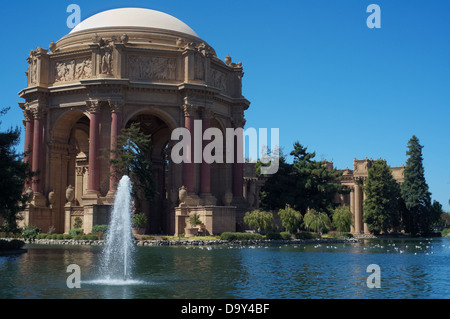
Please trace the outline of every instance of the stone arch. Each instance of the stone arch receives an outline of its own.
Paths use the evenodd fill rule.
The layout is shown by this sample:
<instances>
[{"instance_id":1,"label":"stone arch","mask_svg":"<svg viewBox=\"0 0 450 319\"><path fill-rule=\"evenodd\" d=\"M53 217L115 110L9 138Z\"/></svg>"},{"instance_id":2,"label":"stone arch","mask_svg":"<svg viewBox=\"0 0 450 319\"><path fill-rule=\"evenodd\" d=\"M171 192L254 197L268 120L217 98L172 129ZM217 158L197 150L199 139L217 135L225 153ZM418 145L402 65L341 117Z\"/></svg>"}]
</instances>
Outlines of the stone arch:
<instances>
[{"instance_id":1,"label":"stone arch","mask_svg":"<svg viewBox=\"0 0 450 319\"><path fill-rule=\"evenodd\" d=\"M174 185L173 180L172 171L173 165L170 164L170 159L168 147L170 143L172 130L176 127L176 123L170 115L163 111L152 109L141 109L130 114L123 123L124 128L128 127L133 123L140 123L141 131L151 136L151 154L148 156L152 163L152 174L157 194L152 204L143 200L136 206L148 216L148 224L146 228L146 233L173 233L174 229L174 213L169 198L169 194Z\"/></svg>"},{"instance_id":2,"label":"stone arch","mask_svg":"<svg viewBox=\"0 0 450 319\"><path fill-rule=\"evenodd\" d=\"M52 127L50 135L48 166L48 189L55 191L55 202L53 205L54 214L53 215L52 226L56 228L56 231L61 232L65 229L64 212L64 206L67 201L65 191L70 184L75 190L75 195L73 205L77 206L82 204L81 199L83 194L83 190L87 185L87 170L89 143L89 120L88 115L81 111L75 110L71 110L60 115L55 121ZM83 177L86 181L83 183Z\"/></svg>"},{"instance_id":3,"label":"stone arch","mask_svg":"<svg viewBox=\"0 0 450 319\"><path fill-rule=\"evenodd\" d=\"M125 117L123 122L125 126L130 120L138 115L143 114L148 114L156 116L165 122L171 131L172 130L178 127L177 121L167 112L161 109L153 108L139 108L129 114Z\"/></svg>"}]
</instances>

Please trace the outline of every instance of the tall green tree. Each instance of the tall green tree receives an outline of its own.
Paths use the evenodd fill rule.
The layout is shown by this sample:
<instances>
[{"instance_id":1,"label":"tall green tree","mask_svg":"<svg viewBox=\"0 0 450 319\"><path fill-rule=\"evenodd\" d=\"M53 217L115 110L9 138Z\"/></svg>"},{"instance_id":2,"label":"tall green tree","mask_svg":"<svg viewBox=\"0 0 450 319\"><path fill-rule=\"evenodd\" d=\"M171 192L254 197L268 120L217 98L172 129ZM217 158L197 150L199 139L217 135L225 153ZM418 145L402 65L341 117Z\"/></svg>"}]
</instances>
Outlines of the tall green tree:
<instances>
[{"instance_id":1,"label":"tall green tree","mask_svg":"<svg viewBox=\"0 0 450 319\"><path fill-rule=\"evenodd\" d=\"M0 132L0 215L4 220L4 224L0 225L4 231L13 231L17 230L17 220L21 218L18 213L23 210L28 199L27 195L23 193L25 181L33 175L28 164L23 161L24 154L17 152L16 147L19 143L20 139L20 129L17 127L10 128L4 132ZM3 108L0 112L0 116L5 114L10 108Z\"/></svg>"},{"instance_id":2,"label":"tall green tree","mask_svg":"<svg viewBox=\"0 0 450 319\"><path fill-rule=\"evenodd\" d=\"M293 189L294 204L294 208L305 214L309 208L328 213L331 213L334 207L333 201L336 194L344 189L339 182L342 173L334 169L329 169L325 161L315 161L315 152L308 152L307 147L303 147L299 142L295 142L293 151L290 153L294 157L292 176L295 186Z\"/></svg>"},{"instance_id":3,"label":"tall green tree","mask_svg":"<svg viewBox=\"0 0 450 319\"><path fill-rule=\"evenodd\" d=\"M423 234L430 232L432 224L434 223L434 217L431 211L431 194L427 185L424 172L422 150L423 146L419 144L419 140L414 134L408 143L408 149L406 153L408 157L404 172L404 181L401 187L401 195L405 203L407 211L407 216L405 216L404 226L406 231L416 235L418 233Z\"/></svg>"},{"instance_id":4,"label":"tall green tree","mask_svg":"<svg viewBox=\"0 0 450 319\"><path fill-rule=\"evenodd\" d=\"M117 140L117 145L115 149L109 150L112 154L110 162L113 168L113 175L117 181L124 175L129 176L133 186L133 197L136 199L144 199L152 203L155 195L155 188L152 174L151 153L151 136L142 132L138 123L133 123L127 128L123 129Z\"/></svg>"},{"instance_id":5,"label":"tall green tree","mask_svg":"<svg viewBox=\"0 0 450 319\"><path fill-rule=\"evenodd\" d=\"M365 184L364 189L366 197L364 201L364 222L367 223L369 230L377 234L381 232L386 233L394 227L396 222L399 218L399 208L398 203L400 195L400 187L393 177L390 168L383 159L375 160L372 166L368 171L368 177Z\"/></svg>"}]
</instances>

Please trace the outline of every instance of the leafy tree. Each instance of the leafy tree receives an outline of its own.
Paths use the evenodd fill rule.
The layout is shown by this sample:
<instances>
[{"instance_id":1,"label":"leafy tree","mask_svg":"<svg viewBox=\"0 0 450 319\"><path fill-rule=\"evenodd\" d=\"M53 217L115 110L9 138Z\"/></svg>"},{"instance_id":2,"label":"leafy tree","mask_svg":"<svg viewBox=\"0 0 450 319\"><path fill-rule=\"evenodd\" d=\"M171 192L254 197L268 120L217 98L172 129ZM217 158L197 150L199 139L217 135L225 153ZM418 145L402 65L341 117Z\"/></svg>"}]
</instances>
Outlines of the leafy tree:
<instances>
[{"instance_id":1,"label":"leafy tree","mask_svg":"<svg viewBox=\"0 0 450 319\"><path fill-rule=\"evenodd\" d=\"M443 207L442 206L438 201L434 200L430 210L430 217L433 222L432 221L432 226L440 226L445 225L445 218L447 214L443 211Z\"/></svg>"},{"instance_id":2,"label":"leafy tree","mask_svg":"<svg viewBox=\"0 0 450 319\"><path fill-rule=\"evenodd\" d=\"M431 194L425 179L423 163L422 148L417 137L414 134L408 143L408 151L405 153L409 156L406 164L404 174L404 181L401 187L401 195L405 203L408 214L405 219L406 219L405 229L412 234L420 233L425 234L431 230L432 225L435 221L431 211Z\"/></svg>"},{"instance_id":3,"label":"leafy tree","mask_svg":"<svg viewBox=\"0 0 450 319\"><path fill-rule=\"evenodd\" d=\"M332 225L340 232L349 232L352 224L352 214L349 207L347 206L338 206L338 207L334 209L332 217Z\"/></svg>"},{"instance_id":4,"label":"leafy tree","mask_svg":"<svg viewBox=\"0 0 450 319\"><path fill-rule=\"evenodd\" d=\"M264 211L258 210L254 210L250 212L246 212L245 216L244 217L244 222L251 228L257 231L269 231L275 228L275 227L273 223L273 217L272 213Z\"/></svg>"},{"instance_id":5,"label":"leafy tree","mask_svg":"<svg viewBox=\"0 0 450 319\"><path fill-rule=\"evenodd\" d=\"M278 214L280 217L282 224L283 227L290 233L296 233L297 231L301 226L302 218L303 218L301 213L288 205L286 205L284 209L279 210Z\"/></svg>"},{"instance_id":6,"label":"leafy tree","mask_svg":"<svg viewBox=\"0 0 450 319\"><path fill-rule=\"evenodd\" d=\"M152 174L152 167L150 159L151 149L151 136L146 134L141 131L138 123L133 123L130 127L122 130L121 134L117 139L117 145L115 149L109 150L113 155L110 161L114 171L113 175L118 181L122 175L128 175L132 181L133 189L133 197L136 199L144 199L152 203L155 195L155 189Z\"/></svg>"},{"instance_id":7,"label":"leafy tree","mask_svg":"<svg viewBox=\"0 0 450 319\"><path fill-rule=\"evenodd\" d=\"M445 228L450 226L450 213L446 212L443 212L440 217L440 225Z\"/></svg>"},{"instance_id":8,"label":"leafy tree","mask_svg":"<svg viewBox=\"0 0 450 319\"><path fill-rule=\"evenodd\" d=\"M395 220L398 220L399 216L398 212L399 212L398 200L400 196L400 190L399 186L393 177L390 169L384 160L379 159L379 160L374 161L372 166L368 171L368 177L364 187L364 191L366 195L366 199L364 201L364 222L367 223L369 230L377 234L381 232L387 232L394 227Z\"/></svg>"},{"instance_id":9,"label":"leafy tree","mask_svg":"<svg viewBox=\"0 0 450 319\"><path fill-rule=\"evenodd\" d=\"M310 208L327 212L331 212L334 206L333 202L336 192L340 192L344 189L339 183L341 173L334 169L330 171L324 161L314 161L315 153L311 153L298 142L295 142L293 151L289 154L293 157L293 164L288 163L286 156L280 152L279 159L279 167L278 172L268 177L264 185L261 190L260 203L264 209L276 210L283 209L287 204L304 214Z\"/></svg>"},{"instance_id":10,"label":"leafy tree","mask_svg":"<svg viewBox=\"0 0 450 319\"><path fill-rule=\"evenodd\" d=\"M331 222L327 214L323 212L318 211L314 209L310 209L305 215L303 221L304 219L304 223L305 227L316 232L322 232L323 230L327 230L331 226Z\"/></svg>"},{"instance_id":11,"label":"leafy tree","mask_svg":"<svg viewBox=\"0 0 450 319\"><path fill-rule=\"evenodd\" d=\"M0 215L4 220L2 227L4 232L12 232L17 230L17 220L20 219L19 212L25 208L28 197L24 192L24 185L26 180L31 178L33 174L27 162L23 162L24 154L18 153L15 148L18 144L20 139L20 129L17 127L8 129L6 132L0 132ZM10 108L4 108L0 110L0 116L5 114Z\"/></svg>"},{"instance_id":12,"label":"leafy tree","mask_svg":"<svg viewBox=\"0 0 450 319\"><path fill-rule=\"evenodd\" d=\"M297 141L294 145L294 150L290 153L293 157L293 178L296 186L293 188L294 196L294 207L298 210L305 214L308 209L313 209L325 212L331 212L334 207L333 201L336 193L342 191L343 187L339 183L341 173L335 169L330 170L327 166L325 161L317 161L313 160L315 156L315 152L309 153L306 147L304 147Z\"/></svg>"},{"instance_id":13,"label":"leafy tree","mask_svg":"<svg viewBox=\"0 0 450 319\"><path fill-rule=\"evenodd\" d=\"M293 189L295 188L295 184L292 173L292 164L288 163L285 155L280 152L279 159L279 167L277 173L268 176L260 192L260 205L263 209L270 210L278 210L284 208L286 204L294 204L294 194ZM260 171L260 166L263 165L259 159L256 165L258 176Z\"/></svg>"}]
</instances>

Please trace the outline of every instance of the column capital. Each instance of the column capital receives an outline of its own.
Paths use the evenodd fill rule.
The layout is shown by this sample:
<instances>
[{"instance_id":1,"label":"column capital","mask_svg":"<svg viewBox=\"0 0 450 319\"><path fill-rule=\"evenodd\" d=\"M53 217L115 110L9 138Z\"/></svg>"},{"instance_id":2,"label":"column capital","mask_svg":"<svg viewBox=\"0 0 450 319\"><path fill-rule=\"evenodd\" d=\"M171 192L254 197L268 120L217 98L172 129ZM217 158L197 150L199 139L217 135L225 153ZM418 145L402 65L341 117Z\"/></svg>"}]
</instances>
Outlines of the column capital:
<instances>
[{"instance_id":1,"label":"column capital","mask_svg":"<svg viewBox=\"0 0 450 319\"><path fill-rule=\"evenodd\" d=\"M190 104L186 104L186 103L182 106L183 108L184 116L187 117L195 117L197 115L198 111L198 107Z\"/></svg>"},{"instance_id":2,"label":"column capital","mask_svg":"<svg viewBox=\"0 0 450 319\"><path fill-rule=\"evenodd\" d=\"M36 106L32 108L31 108L28 110L31 117L32 115L33 119L37 120L42 119L46 114L46 110L42 107Z\"/></svg>"},{"instance_id":3,"label":"column capital","mask_svg":"<svg viewBox=\"0 0 450 319\"><path fill-rule=\"evenodd\" d=\"M28 122L33 120L33 115L31 111L29 110L24 110L23 113L25 120L25 122Z\"/></svg>"},{"instance_id":4,"label":"column capital","mask_svg":"<svg viewBox=\"0 0 450 319\"><path fill-rule=\"evenodd\" d=\"M125 103L123 101L113 100L108 100L108 103L110 107L111 113L122 113L123 111L123 107Z\"/></svg>"},{"instance_id":5,"label":"column capital","mask_svg":"<svg viewBox=\"0 0 450 319\"><path fill-rule=\"evenodd\" d=\"M88 108L89 113L98 113L100 110L100 101L98 100L88 100L87 99L86 104Z\"/></svg>"}]
</instances>

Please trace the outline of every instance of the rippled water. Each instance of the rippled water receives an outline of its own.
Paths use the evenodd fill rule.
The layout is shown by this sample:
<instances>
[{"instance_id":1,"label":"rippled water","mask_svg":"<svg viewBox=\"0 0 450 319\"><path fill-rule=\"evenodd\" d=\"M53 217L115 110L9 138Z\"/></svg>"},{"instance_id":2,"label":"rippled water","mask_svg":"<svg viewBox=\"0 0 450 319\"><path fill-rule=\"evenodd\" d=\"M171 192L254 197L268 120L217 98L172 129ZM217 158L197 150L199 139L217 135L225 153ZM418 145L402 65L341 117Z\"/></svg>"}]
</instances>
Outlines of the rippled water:
<instances>
[{"instance_id":1,"label":"rippled water","mask_svg":"<svg viewBox=\"0 0 450 319\"><path fill-rule=\"evenodd\" d=\"M0 298L205 298L267 298L271 299L298 298L445 298L450 298L450 238L436 238L432 239L411 239L369 240L356 244L317 244L244 246L180 247L136 247L134 276L125 282L120 281L114 283L101 281L100 267L101 247L91 246L59 246L27 245L28 253L13 257L0 257ZM81 288L69 289L65 283L69 274L65 271L70 264L79 264L81 272ZM381 270L381 288L367 288L368 271L367 266L371 264L378 264Z\"/></svg>"}]
</instances>

